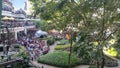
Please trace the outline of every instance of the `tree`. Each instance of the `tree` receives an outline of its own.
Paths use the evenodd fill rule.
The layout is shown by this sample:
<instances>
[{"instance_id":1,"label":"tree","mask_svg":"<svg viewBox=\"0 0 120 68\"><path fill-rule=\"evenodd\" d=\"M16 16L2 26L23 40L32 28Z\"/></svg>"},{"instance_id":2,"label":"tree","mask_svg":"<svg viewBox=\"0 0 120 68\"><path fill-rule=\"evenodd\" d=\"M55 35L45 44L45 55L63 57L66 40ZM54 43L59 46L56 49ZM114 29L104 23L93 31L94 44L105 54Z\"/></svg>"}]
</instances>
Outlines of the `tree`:
<instances>
[{"instance_id":1,"label":"tree","mask_svg":"<svg viewBox=\"0 0 120 68\"><path fill-rule=\"evenodd\" d=\"M72 26L78 29L79 29L78 35L82 36L81 35L81 32L85 32L83 33L88 37L82 37L84 38L83 43L84 41L86 46L93 45L94 42L97 42L98 44L98 45L94 47L93 51L89 52L91 53L90 55L91 57L95 57L95 59L94 59L97 64L97 68L99 68L99 64L103 64L101 66L101 68L103 68L104 64L104 60L103 47L106 47L107 42L111 37L112 39L112 35L116 34L117 31L118 33L118 28L119 28L116 24L120 21L119 16L120 18L120 10L119 5L120 7L120 1L118 0L112 1L114 0L49 0L51 1L45 0L43 3L43 0L38 0L37 3L33 0L29 0L33 3L34 6L37 5L37 7L33 9L36 10L36 14L33 14L36 16L37 13L42 19L49 21L58 29L62 30L66 28L67 27L72 24ZM78 43L78 44L82 44L80 40ZM80 45L78 50L82 48ZM92 56L93 52L96 55ZM39 8L39 12L38 10ZM86 50L87 52L87 49ZM100 61L101 60L103 61Z\"/></svg>"},{"instance_id":2,"label":"tree","mask_svg":"<svg viewBox=\"0 0 120 68\"><path fill-rule=\"evenodd\" d=\"M47 22L48 21L42 20L40 21L34 21L36 26L36 28L38 28L44 31L47 31L53 29L54 27L52 24Z\"/></svg>"},{"instance_id":3,"label":"tree","mask_svg":"<svg viewBox=\"0 0 120 68\"><path fill-rule=\"evenodd\" d=\"M95 52L93 53L98 55L94 56L94 58L95 58L98 65L97 64L97 68L99 68L100 61L99 63L98 60L99 62L102 58L102 61L101 62L103 63L101 67L102 68L103 68L104 60L103 47L107 46L106 45L106 42L110 39L112 34L116 33L118 30L118 27L114 24L118 22L116 21L119 21L118 17L119 13L119 11L116 11L120 8L118 7L120 2L120 1L113 2L112 0L102 0L104 1L100 0L100 1L97 0L97 2L94 0L89 0L89 2L86 1L84 2L82 7L87 9L82 9L83 13L82 11L84 19L85 20L83 20L86 27L83 27L83 30L85 30L84 33L86 30L86 34L84 34L88 36L87 40L89 40L88 47L91 47L89 46L91 42L97 42L98 44L98 46L93 49L96 49L92 52ZM107 30L111 30L108 32L112 32L110 34L106 34L108 33ZM113 6L109 6L112 4L113 4ZM88 5L89 6L84 6L84 5ZM115 28L116 26L117 28Z\"/></svg>"}]
</instances>

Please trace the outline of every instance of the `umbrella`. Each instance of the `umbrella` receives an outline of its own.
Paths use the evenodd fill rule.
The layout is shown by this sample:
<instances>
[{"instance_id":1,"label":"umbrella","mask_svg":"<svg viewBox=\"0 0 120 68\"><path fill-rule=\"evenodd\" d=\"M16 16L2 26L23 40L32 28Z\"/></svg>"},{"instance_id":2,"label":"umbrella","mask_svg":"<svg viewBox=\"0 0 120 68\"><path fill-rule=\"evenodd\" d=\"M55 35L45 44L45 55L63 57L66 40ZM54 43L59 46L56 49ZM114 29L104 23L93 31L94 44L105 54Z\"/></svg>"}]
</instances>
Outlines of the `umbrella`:
<instances>
[{"instance_id":1,"label":"umbrella","mask_svg":"<svg viewBox=\"0 0 120 68\"><path fill-rule=\"evenodd\" d=\"M9 20L9 17L6 16L1 19L3 20Z\"/></svg>"},{"instance_id":2,"label":"umbrella","mask_svg":"<svg viewBox=\"0 0 120 68\"><path fill-rule=\"evenodd\" d=\"M14 20L16 18L10 17L9 20Z\"/></svg>"},{"instance_id":3,"label":"umbrella","mask_svg":"<svg viewBox=\"0 0 120 68\"><path fill-rule=\"evenodd\" d=\"M14 20L16 18L10 17L5 16L5 17L2 18L2 20Z\"/></svg>"},{"instance_id":4,"label":"umbrella","mask_svg":"<svg viewBox=\"0 0 120 68\"><path fill-rule=\"evenodd\" d=\"M45 35L48 35L48 33L44 31L38 30L37 32L36 30L35 36L38 37Z\"/></svg>"}]
</instances>

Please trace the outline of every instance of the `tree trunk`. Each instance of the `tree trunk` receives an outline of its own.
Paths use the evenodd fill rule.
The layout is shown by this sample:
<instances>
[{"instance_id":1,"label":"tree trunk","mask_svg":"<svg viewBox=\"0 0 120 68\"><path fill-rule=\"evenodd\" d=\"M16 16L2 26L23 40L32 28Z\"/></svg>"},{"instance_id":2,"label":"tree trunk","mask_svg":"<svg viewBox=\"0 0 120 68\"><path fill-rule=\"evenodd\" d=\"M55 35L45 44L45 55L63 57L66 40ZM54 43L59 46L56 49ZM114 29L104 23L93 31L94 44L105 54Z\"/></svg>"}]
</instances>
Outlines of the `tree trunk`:
<instances>
[{"instance_id":1,"label":"tree trunk","mask_svg":"<svg viewBox=\"0 0 120 68\"><path fill-rule=\"evenodd\" d=\"M99 68L100 64L99 66L99 61L97 61L96 66L98 68Z\"/></svg>"},{"instance_id":2,"label":"tree trunk","mask_svg":"<svg viewBox=\"0 0 120 68\"><path fill-rule=\"evenodd\" d=\"M101 65L102 63L101 68L104 68L105 60L103 52L102 51L102 55L103 59L102 57L102 62Z\"/></svg>"}]
</instances>

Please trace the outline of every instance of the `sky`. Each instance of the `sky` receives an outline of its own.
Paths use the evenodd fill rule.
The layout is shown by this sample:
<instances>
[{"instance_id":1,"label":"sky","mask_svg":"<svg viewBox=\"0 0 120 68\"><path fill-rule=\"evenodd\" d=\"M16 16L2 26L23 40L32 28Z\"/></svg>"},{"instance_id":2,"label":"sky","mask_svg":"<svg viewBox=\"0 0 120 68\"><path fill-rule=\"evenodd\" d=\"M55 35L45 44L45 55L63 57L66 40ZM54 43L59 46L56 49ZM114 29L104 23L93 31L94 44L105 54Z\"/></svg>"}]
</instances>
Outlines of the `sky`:
<instances>
[{"instance_id":1,"label":"sky","mask_svg":"<svg viewBox=\"0 0 120 68\"><path fill-rule=\"evenodd\" d=\"M16 8L14 9L19 9L20 8L24 9L24 2L27 0L9 0L14 4L12 5Z\"/></svg>"}]
</instances>

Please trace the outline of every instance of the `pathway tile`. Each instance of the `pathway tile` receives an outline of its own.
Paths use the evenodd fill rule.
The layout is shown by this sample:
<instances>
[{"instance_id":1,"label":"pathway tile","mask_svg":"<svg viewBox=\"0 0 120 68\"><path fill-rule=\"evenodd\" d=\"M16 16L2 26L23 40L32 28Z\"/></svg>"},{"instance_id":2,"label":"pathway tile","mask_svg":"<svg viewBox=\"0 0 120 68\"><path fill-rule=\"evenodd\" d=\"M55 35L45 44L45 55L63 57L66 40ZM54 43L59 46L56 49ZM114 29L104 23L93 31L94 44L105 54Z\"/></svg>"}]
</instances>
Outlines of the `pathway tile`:
<instances>
[{"instance_id":1,"label":"pathway tile","mask_svg":"<svg viewBox=\"0 0 120 68\"><path fill-rule=\"evenodd\" d=\"M36 61L31 61L33 65L37 66L39 68L43 66L45 68L59 68L61 67L57 67L53 66L40 63L39 63Z\"/></svg>"}]
</instances>

